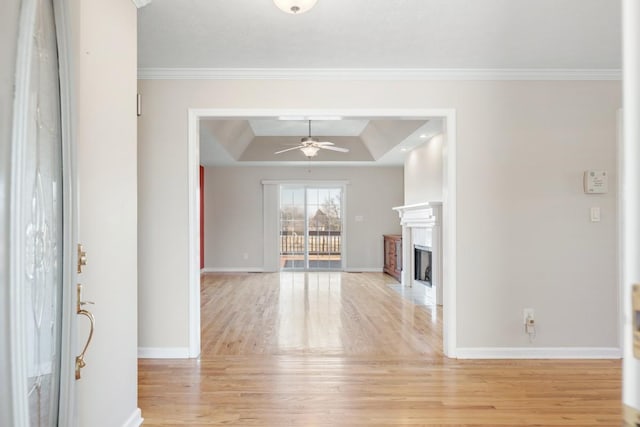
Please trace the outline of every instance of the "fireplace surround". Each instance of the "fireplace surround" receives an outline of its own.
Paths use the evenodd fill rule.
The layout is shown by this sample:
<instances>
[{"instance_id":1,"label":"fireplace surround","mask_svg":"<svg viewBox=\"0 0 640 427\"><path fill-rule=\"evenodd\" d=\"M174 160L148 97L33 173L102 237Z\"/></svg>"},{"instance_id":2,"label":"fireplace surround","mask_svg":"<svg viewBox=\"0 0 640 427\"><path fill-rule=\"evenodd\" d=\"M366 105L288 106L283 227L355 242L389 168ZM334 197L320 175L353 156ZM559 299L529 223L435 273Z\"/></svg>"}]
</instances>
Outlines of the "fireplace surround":
<instances>
[{"instance_id":1,"label":"fireplace surround","mask_svg":"<svg viewBox=\"0 0 640 427\"><path fill-rule=\"evenodd\" d=\"M416 247L425 248L431 251L431 288L436 304L441 305L443 296L442 287L442 202L426 202L421 204L407 205L393 208L399 215L402 228L402 244L403 256L402 285L412 287L416 281ZM425 266L421 264L422 274L424 275Z\"/></svg>"}]
</instances>

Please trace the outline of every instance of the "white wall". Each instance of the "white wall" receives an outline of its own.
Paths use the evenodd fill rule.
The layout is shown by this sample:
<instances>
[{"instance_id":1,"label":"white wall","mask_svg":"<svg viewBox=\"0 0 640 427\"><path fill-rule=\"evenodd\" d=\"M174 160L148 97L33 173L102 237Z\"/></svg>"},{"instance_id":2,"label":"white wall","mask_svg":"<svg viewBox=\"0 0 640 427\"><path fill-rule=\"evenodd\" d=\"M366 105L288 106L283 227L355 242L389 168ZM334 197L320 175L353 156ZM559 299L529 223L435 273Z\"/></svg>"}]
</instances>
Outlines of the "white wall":
<instances>
[{"instance_id":1,"label":"white wall","mask_svg":"<svg viewBox=\"0 0 640 427\"><path fill-rule=\"evenodd\" d=\"M94 301L95 305L86 307L97 317L95 333L85 359L87 364L78 383L78 426L107 427L133 426L137 409L137 131L135 104L137 57L137 10L130 0L95 0L90 2L74 0L72 4L77 103L77 151L79 203L79 238L88 253L88 265L78 278L84 286L84 300ZM78 344L83 345L87 335L86 318L79 318Z\"/></svg>"},{"instance_id":2,"label":"white wall","mask_svg":"<svg viewBox=\"0 0 640 427\"><path fill-rule=\"evenodd\" d=\"M398 216L391 208L403 204L403 167L207 167L205 171L205 269L222 270L259 270L263 268L263 195L262 180L310 180L349 181L346 190L346 229L347 249L345 270L383 270L383 234L402 232ZM363 216L363 222L355 222L355 216ZM244 260L243 253L248 253L248 259Z\"/></svg>"},{"instance_id":3,"label":"white wall","mask_svg":"<svg viewBox=\"0 0 640 427\"><path fill-rule=\"evenodd\" d=\"M607 195L589 196L582 194L582 172L586 169L608 169L614 181L616 176L615 150L616 130L615 116L621 102L621 82L595 81L505 81L295 81L143 80L138 83L144 98L145 111L139 126L140 260L140 346L188 346L187 114L187 108L387 108L455 108L457 116L457 303L458 347L617 347L616 232L616 191L613 187ZM522 331L522 308L534 307L539 326L537 340L531 345ZM602 207L602 222L589 223L589 207Z\"/></svg>"},{"instance_id":4,"label":"white wall","mask_svg":"<svg viewBox=\"0 0 640 427\"><path fill-rule=\"evenodd\" d=\"M405 204L409 205L432 201L442 201L443 193L443 135L441 134L433 137L408 153L405 160L404 167L404 173L405 187L404 192Z\"/></svg>"}]
</instances>

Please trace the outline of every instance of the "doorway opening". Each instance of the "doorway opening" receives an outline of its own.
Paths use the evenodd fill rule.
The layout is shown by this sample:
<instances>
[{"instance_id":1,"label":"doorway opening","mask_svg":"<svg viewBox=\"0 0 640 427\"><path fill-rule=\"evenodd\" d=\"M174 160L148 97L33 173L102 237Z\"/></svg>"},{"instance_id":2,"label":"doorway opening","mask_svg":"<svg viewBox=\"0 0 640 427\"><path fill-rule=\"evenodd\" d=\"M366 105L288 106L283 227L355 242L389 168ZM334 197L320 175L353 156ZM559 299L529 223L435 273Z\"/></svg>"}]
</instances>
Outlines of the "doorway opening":
<instances>
[{"instance_id":1,"label":"doorway opening","mask_svg":"<svg viewBox=\"0 0 640 427\"><path fill-rule=\"evenodd\" d=\"M320 116L411 120L429 118L442 120L443 125L442 172L442 184L443 188L442 213L443 220L442 237L443 272L442 278L443 290L442 333L444 354L449 357L457 357L456 294L456 224L457 220L456 197L456 112L452 109L282 109L197 109L192 108L188 110L189 204L189 297L189 357L197 357L200 353L200 335L201 331L200 306L199 231L197 225L199 221L199 201L197 195L200 141L200 121L204 118L214 119L269 118L289 116L303 117ZM264 224L264 230L273 229L269 234L277 239L279 223L277 217L273 222L266 218ZM279 203L271 206L269 200L265 200L265 208L277 210ZM276 249L273 253L277 261L279 254ZM269 256L265 251L265 266ZM345 252L342 247L342 258Z\"/></svg>"},{"instance_id":2,"label":"doorway opening","mask_svg":"<svg viewBox=\"0 0 640 427\"><path fill-rule=\"evenodd\" d=\"M280 190L280 220L279 224L280 260L280 269L285 270L341 270L343 262L342 252L344 236L342 232L343 228L343 188L339 187L298 185L281 185Z\"/></svg>"}]
</instances>

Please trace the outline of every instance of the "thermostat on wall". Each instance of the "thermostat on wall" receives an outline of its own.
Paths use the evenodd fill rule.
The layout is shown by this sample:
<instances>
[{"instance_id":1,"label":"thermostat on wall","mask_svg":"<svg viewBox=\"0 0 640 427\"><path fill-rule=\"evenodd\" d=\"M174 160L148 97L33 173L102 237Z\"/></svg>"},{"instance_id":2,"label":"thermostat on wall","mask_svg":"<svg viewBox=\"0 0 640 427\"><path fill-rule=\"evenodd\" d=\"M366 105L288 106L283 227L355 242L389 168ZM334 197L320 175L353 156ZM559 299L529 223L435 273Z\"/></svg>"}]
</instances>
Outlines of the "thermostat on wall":
<instances>
[{"instance_id":1,"label":"thermostat on wall","mask_svg":"<svg viewBox=\"0 0 640 427\"><path fill-rule=\"evenodd\" d=\"M588 194L600 194L607 193L608 189L608 177L606 171L590 170L584 172L584 192Z\"/></svg>"}]
</instances>

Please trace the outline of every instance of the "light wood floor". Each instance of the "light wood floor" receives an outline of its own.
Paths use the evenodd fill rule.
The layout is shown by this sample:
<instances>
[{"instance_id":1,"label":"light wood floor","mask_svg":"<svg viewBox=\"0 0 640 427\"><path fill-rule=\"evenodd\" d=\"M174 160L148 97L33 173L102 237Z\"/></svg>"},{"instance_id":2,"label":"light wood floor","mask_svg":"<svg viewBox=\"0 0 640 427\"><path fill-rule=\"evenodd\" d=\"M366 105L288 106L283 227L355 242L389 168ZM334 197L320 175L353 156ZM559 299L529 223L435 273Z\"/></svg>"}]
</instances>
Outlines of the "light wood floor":
<instances>
[{"instance_id":1,"label":"light wood floor","mask_svg":"<svg viewBox=\"0 0 640 427\"><path fill-rule=\"evenodd\" d=\"M443 356L441 342L441 309L415 305L389 288L394 279L378 273L287 273L266 274L207 274L202 278L202 356L200 360L139 360L139 400L146 426L209 426L213 425L260 426L621 426L621 361L601 360L464 361L447 359Z\"/></svg>"}]
</instances>

